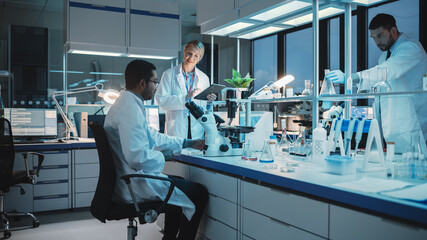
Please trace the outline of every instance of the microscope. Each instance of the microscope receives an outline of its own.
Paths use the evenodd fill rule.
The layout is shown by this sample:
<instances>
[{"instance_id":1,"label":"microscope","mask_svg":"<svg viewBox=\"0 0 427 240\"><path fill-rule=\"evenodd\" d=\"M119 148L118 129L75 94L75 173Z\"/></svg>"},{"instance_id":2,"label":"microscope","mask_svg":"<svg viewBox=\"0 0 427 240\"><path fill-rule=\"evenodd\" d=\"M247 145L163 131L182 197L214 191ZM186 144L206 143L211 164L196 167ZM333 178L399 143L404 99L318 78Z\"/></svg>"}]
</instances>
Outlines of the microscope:
<instances>
[{"instance_id":1,"label":"microscope","mask_svg":"<svg viewBox=\"0 0 427 240\"><path fill-rule=\"evenodd\" d=\"M192 115L202 126L205 130L205 143L204 156L240 156L243 152L243 144L244 138L241 134L249 133L254 131L254 127L248 126L220 126L220 124L226 122L211 111L204 111L192 101L190 101L185 104L186 107ZM237 110L237 104L233 101L227 100L226 105L229 109L228 113L231 113L233 118L236 116L232 112ZM247 118L247 124L251 120ZM246 109L247 113L251 109ZM245 101L249 101L250 106L250 99Z\"/></svg>"}]
</instances>

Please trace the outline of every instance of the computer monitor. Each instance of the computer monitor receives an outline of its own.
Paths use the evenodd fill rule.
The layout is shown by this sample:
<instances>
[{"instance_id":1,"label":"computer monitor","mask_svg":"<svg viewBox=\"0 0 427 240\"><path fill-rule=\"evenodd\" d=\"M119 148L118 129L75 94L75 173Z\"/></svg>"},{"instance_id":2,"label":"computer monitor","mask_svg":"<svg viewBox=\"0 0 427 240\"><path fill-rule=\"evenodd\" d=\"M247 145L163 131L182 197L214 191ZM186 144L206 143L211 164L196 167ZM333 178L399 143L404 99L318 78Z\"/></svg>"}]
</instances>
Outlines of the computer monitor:
<instances>
[{"instance_id":1,"label":"computer monitor","mask_svg":"<svg viewBox=\"0 0 427 240\"><path fill-rule=\"evenodd\" d=\"M145 105L144 108L145 108L146 116L147 121L148 125L154 128L158 131L160 131L159 111L159 107L154 105Z\"/></svg>"},{"instance_id":2,"label":"computer monitor","mask_svg":"<svg viewBox=\"0 0 427 240\"><path fill-rule=\"evenodd\" d=\"M12 131L13 137L34 137L53 138L57 136L57 114L56 110L48 109L24 108L5 108L5 118L11 122Z\"/></svg>"}]
</instances>

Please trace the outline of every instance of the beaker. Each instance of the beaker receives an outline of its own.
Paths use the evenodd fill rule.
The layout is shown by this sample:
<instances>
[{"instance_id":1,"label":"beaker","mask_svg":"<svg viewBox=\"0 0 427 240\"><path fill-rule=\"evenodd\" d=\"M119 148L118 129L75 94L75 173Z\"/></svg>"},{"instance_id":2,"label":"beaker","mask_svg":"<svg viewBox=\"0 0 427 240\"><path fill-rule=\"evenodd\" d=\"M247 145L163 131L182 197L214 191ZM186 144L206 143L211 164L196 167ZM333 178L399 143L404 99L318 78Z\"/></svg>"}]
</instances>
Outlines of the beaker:
<instances>
[{"instance_id":1,"label":"beaker","mask_svg":"<svg viewBox=\"0 0 427 240\"><path fill-rule=\"evenodd\" d=\"M264 144L261 155L259 161L259 162L264 163L273 163L274 161L273 155L271 151L270 145L267 139L264 142Z\"/></svg>"},{"instance_id":2,"label":"beaker","mask_svg":"<svg viewBox=\"0 0 427 240\"><path fill-rule=\"evenodd\" d=\"M391 90L392 90L390 85L387 81L387 79L386 68L377 68L377 74L378 78L376 83L375 84L372 88L372 92L375 93L384 93L391 92Z\"/></svg>"}]
</instances>

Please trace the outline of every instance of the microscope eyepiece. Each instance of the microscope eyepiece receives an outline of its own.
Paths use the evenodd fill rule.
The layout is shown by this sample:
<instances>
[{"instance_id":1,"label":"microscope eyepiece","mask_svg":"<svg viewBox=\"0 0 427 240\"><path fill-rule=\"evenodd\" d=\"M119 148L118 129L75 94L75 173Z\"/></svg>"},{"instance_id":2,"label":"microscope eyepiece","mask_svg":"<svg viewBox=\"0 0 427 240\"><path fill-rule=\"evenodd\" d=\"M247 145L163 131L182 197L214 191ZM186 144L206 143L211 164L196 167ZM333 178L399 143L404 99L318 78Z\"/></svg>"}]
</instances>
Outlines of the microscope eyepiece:
<instances>
[{"instance_id":1,"label":"microscope eyepiece","mask_svg":"<svg viewBox=\"0 0 427 240\"><path fill-rule=\"evenodd\" d=\"M199 119L204 113L202 109L196 104L192 101L188 101L190 102L186 102L185 105L186 107L193 116L197 119Z\"/></svg>"}]
</instances>

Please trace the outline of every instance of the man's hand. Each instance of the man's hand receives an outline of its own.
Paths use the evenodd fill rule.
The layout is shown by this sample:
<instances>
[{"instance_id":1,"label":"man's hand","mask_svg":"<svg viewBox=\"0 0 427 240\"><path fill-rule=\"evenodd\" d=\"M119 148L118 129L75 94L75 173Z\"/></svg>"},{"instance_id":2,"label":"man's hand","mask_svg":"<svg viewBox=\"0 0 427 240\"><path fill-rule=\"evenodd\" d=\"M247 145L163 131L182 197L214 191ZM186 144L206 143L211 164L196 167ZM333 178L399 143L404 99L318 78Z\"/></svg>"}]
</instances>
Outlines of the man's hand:
<instances>
[{"instance_id":1,"label":"man's hand","mask_svg":"<svg viewBox=\"0 0 427 240\"><path fill-rule=\"evenodd\" d=\"M344 73L340 70L335 70L326 74L325 77L328 80L334 82L332 83L337 83L344 84L345 78L345 77Z\"/></svg>"},{"instance_id":2,"label":"man's hand","mask_svg":"<svg viewBox=\"0 0 427 240\"><path fill-rule=\"evenodd\" d=\"M186 100L187 100L195 96L201 92L202 90L198 88L195 89L189 92L186 96Z\"/></svg>"},{"instance_id":3,"label":"man's hand","mask_svg":"<svg viewBox=\"0 0 427 240\"><path fill-rule=\"evenodd\" d=\"M184 141L183 148L191 148L199 150L203 150L205 145L205 140L203 139L193 140L189 139L185 139Z\"/></svg>"}]
</instances>

